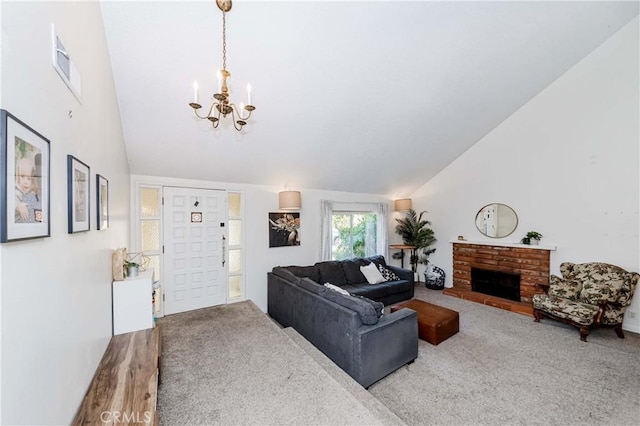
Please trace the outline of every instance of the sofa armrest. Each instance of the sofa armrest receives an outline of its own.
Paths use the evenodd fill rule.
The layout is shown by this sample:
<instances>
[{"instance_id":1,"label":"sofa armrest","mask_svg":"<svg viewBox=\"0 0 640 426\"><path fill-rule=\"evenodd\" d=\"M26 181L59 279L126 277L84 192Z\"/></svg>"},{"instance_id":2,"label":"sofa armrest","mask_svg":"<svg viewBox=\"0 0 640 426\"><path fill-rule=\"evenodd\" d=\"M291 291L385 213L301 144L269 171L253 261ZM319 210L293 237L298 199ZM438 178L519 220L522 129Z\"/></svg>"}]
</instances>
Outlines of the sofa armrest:
<instances>
[{"instance_id":1,"label":"sofa armrest","mask_svg":"<svg viewBox=\"0 0 640 426\"><path fill-rule=\"evenodd\" d=\"M549 284L547 283L536 283L535 286L537 288L539 288L543 290L544 294L547 294L549 290Z\"/></svg>"},{"instance_id":2,"label":"sofa armrest","mask_svg":"<svg viewBox=\"0 0 640 426\"><path fill-rule=\"evenodd\" d=\"M598 311L594 319L594 325L599 325L601 324L604 317L604 313L607 308L607 302L600 302L602 303L598 303Z\"/></svg>"},{"instance_id":3,"label":"sofa armrest","mask_svg":"<svg viewBox=\"0 0 640 426\"><path fill-rule=\"evenodd\" d=\"M386 265L386 268L390 270L396 274L400 279L409 281L410 283L414 283L414 275L413 271L395 266L391 265Z\"/></svg>"},{"instance_id":4,"label":"sofa armrest","mask_svg":"<svg viewBox=\"0 0 640 426\"><path fill-rule=\"evenodd\" d=\"M376 325L365 325L358 328L358 339L355 339L355 355L361 361L354 364L357 369L355 378L365 388L406 364L415 360L418 354L418 328L416 312L410 309L403 309L382 317Z\"/></svg>"}]
</instances>

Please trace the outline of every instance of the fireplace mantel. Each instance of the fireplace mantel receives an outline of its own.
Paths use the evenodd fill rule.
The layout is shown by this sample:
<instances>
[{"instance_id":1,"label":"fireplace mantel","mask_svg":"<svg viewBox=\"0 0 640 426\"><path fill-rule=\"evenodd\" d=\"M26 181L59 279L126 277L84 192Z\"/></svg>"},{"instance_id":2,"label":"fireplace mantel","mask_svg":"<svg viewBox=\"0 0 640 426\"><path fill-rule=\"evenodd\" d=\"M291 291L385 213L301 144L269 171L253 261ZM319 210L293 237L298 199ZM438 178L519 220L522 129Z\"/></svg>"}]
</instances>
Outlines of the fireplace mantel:
<instances>
[{"instance_id":1,"label":"fireplace mantel","mask_svg":"<svg viewBox=\"0 0 640 426\"><path fill-rule=\"evenodd\" d=\"M554 251L558 248L556 246L544 245L527 245L519 243L496 242L492 241L479 241L457 240L453 240L449 243L456 244L468 244L481 245L503 247L524 248L538 250L545 250Z\"/></svg>"}]
</instances>

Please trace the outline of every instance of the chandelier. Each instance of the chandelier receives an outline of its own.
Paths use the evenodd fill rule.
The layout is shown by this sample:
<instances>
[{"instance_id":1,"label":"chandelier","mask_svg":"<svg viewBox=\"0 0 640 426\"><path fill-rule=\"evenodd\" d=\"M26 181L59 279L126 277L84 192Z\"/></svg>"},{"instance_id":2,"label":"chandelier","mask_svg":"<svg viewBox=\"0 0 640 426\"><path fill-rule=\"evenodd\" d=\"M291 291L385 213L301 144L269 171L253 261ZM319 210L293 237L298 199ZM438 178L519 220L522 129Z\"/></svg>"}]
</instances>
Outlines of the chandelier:
<instances>
[{"instance_id":1,"label":"chandelier","mask_svg":"<svg viewBox=\"0 0 640 426\"><path fill-rule=\"evenodd\" d=\"M194 102L188 104L193 108L196 117L211 121L213 128L217 128L222 118L231 117L236 130L240 131L247 122L255 108L251 103L251 85L247 84L248 101L246 106L241 102L239 107L229 101L229 93L227 81L231 74L226 68L226 13L232 8L232 0L216 0L216 4L222 12L222 34L223 44L222 69L218 71L217 75L218 83L218 91L213 96L212 102L207 115L199 115L198 110L202 108L198 101L199 94L197 81L194 81L193 87L194 91Z\"/></svg>"}]
</instances>

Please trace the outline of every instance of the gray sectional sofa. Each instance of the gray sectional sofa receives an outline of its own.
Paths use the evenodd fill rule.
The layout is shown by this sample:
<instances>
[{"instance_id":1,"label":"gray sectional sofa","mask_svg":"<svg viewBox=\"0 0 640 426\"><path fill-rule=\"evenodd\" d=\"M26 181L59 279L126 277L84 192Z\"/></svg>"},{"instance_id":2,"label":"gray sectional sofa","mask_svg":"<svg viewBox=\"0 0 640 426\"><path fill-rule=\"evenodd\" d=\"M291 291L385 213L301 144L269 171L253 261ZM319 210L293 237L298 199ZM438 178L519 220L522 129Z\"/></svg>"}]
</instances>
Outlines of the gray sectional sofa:
<instances>
[{"instance_id":1,"label":"gray sectional sofa","mask_svg":"<svg viewBox=\"0 0 640 426\"><path fill-rule=\"evenodd\" d=\"M284 327L292 327L365 388L416 358L418 350L418 334L416 313L408 308L389 314L382 315L383 306L412 298L414 287L413 272L385 264L383 256L335 262L319 262L312 266L275 267L268 275L268 314ZM401 280L369 285L358 268L371 262L384 265L398 276ZM326 282L340 286L352 295L346 296L322 286Z\"/></svg>"}]
</instances>

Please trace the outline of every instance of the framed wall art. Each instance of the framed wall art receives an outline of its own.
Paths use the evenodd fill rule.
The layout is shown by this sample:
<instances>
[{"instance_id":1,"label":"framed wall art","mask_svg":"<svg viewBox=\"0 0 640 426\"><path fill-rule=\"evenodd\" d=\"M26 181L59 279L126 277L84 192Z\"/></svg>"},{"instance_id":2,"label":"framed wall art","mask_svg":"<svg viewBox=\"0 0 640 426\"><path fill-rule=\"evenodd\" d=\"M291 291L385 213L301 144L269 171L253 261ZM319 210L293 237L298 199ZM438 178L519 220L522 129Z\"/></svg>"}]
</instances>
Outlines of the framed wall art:
<instances>
[{"instance_id":1,"label":"framed wall art","mask_svg":"<svg viewBox=\"0 0 640 426\"><path fill-rule=\"evenodd\" d=\"M109 187L108 180L97 173L96 178L96 190L97 198L96 196L97 226L97 230L107 229L109 226Z\"/></svg>"},{"instance_id":2,"label":"framed wall art","mask_svg":"<svg viewBox=\"0 0 640 426\"><path fill-rule=\"evenodd\" d=\"M269 247L298 246L300 245L300 213L269 213Z\"/></svg>"},{"instance_id":3,"label":"framed wall art","mask_svg":"<svg viewBox=\"0 0 640 426\"><path fill-rule=\"evenodd\" d=\"M0 110L0 149L1 155L0 194L2 205L0 212L0 243L50 236L50 141L5 110Z\"/></svg>"},{"instance_id":4,"label":"framed wall art","mask_svg":"<svg viewBox=\"0 0 640 426\"><path fill-rule=\"evenodd\" d=\"M90 230L90 205L89 201L90 187L90 167L86 164L71 155L67 155L67 169L68 173L67 180L68 202L68 233L74 233L88 231Z\"/></svg>"}]
</instances>

